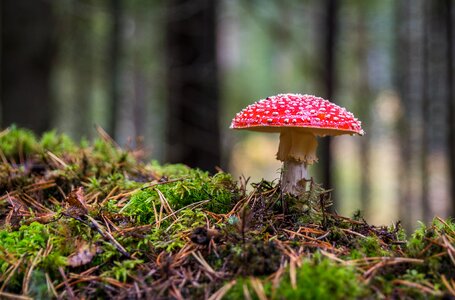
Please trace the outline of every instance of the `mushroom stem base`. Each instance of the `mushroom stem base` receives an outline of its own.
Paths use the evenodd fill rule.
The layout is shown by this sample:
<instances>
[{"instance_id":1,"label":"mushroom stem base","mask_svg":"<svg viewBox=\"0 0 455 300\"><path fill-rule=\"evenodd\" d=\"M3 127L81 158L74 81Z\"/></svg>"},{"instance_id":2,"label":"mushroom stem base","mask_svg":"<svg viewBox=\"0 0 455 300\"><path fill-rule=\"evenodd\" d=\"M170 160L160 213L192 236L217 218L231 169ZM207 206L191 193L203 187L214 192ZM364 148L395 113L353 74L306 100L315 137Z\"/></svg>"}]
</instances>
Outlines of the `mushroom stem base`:
<instances>
[{"instance_id":1,"label":"mushroom stem base","mask_svg":"<svg viewBox=\"0 0 455 300\"><path fill-rule=\"evenodd\" d=\"M305 192L306 188L305 179L309 178L308 177L307 163L302 162L298 162L294 160L286 160L283 164L283 169L281 175L281 187L283 193L288 193L294 195L298 195Z\"/></svg>"}]
</instances>

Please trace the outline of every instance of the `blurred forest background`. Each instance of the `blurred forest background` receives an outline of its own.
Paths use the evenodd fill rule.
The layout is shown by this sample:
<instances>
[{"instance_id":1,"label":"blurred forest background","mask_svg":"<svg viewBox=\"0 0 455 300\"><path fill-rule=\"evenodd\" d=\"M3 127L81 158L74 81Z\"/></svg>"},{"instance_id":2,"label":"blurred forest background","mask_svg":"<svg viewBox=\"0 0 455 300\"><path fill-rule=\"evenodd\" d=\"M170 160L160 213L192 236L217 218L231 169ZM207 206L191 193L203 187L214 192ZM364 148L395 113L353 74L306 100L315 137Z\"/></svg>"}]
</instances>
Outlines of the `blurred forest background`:
<instances>
[{"instance_id":1,"label":"blurred forest background","mask_svg":"<svg viewBox=\"0 0 455 300\"><path fill-rule=\"evenodd\" d=\"M250 182L278 179L280 164L274 159L278 144L277 135L229 131L228 127L235 114L248 104L271 95L288 92L313 94L327 98L351 111L360 119L367 134L362 137L340 137L320 141L320 162L309 170L327 187L333 188L338 212L350 215L359 207L371 223L388 224L401 219L406 228L414 228L417 220L428 221L434 216L455 216L455 161L454 36L455 0L396 0L268 0L1 0L1 17L1 107L0 120L3 128L13 123L39 133L54 128L77 139L96 135L94 123L100 125L122 145L143 145L149 152L149 158L164 162L181 162L215 172L215 165L238 176L252 177Z\"/></svg>"}]
</instances>

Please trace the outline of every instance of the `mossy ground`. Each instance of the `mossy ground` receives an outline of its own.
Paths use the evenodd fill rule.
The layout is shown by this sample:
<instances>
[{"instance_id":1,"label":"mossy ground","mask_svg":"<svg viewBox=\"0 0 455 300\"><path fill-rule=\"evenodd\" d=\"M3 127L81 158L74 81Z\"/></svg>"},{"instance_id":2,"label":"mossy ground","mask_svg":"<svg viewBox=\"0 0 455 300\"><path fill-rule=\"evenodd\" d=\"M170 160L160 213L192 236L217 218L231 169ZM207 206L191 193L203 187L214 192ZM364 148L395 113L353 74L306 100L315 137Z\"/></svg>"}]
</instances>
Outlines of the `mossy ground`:
<instances>
[{"instance_id":1,"label":"mossy ground","mask_svg":"<svg viewBox=\"0 0 455 300\"><path fill-rule=\"evenodd\" d=\"M24 299L77 298L180 299L372 299L379 298L418 299L455 297L455 222L437 218L429 225L423 225L407 238L398 224L387 227L378 227L367 224L359 215L349 218L327 212L331 194L310 181L310 190L298 199L281 193L278 185L264 181L253 185L254 191L247 194L244 181L236 182L229 174L221 172L213 175L181 165L162 165L142 162L140 149L121 150L103 131L95 142L76 144L67 137L54 132L46 133L39 139L29 132L14 127L0 133L0 298Z\"/></svg>"}]
</instances>

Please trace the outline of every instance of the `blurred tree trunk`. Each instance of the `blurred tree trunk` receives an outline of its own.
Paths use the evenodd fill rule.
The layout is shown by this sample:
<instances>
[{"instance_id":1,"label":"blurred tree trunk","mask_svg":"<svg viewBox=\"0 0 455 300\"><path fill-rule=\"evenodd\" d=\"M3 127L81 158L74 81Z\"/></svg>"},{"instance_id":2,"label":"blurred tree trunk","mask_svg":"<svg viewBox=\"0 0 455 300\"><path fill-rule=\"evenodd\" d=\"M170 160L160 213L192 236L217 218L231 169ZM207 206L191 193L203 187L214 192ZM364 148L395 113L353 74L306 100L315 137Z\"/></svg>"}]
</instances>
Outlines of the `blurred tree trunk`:
<instances>
[{"instance_id":1,"label":"blurred tree trunk","mask_svg":"<svg viewBox=\"0 0 455 300\"><path fill-rule=\"evenodd\" d=\"M94 82L94 29L93 11L89 9L85 10L79 7L73 7L73 19L70 25L71 27L72 44L71 53L71 63L74 74L74 82L75 86L73 102L74 120L75 124L74 133L77 138L85 137L89 137L91 130L93 126L92 121L92 112L91 108ZM74 6L91 7L91 0L80 0L71 4Z\"/></svg>"},{"instance_id":2,"label":"blurred tree trunk","mask_svg":"<svg viewBox=\"0 0 455 300\"><path fill-rule=\"evenodd\" d=\"M422 112L424 120L424 127L427 132L423 135L426 140L425 147L426 155L424 165L426 177L422 179L426 181L426 194L424 198L423 214L424 220L428 222L436 215L443 217L447 217L449 209L450 182L449 177L450 168L448 168L450 158L448 154L449 149L448 130L447 123L449 119L449 112L447 100L451 93L452 85L449 81L451 76L450 55L450 42L447 37L451 30L448 18L450 8L445 1L426 1L426 46L425 55L426 65L425 100Z\"/></svg>"},{"instance_id":3,"label":"blurred tree trunk","mask_svg":"<svg viewBox=\"0 0 455 300\"><path fill-rule=\"evenodd\" d=\"M399 91L401 101L403 106L407 107L406 103L407 99L404 95L404 92L407 88L407 80L408 60L406 59L410 46L407 37L409 24L406 21L409 15L408 9L406 11L407 1L405 0L401 0L396 2L395 3L395 22L394 26L396 35L394 40L395 56L394 54L395 60L393 74L395 74L394 80ZM398 211L399 219L405 228L407 229L411 227L407 214L410 210L410 192L408 176L408 169L410 165L410 156L407 154L409 150L409 128L408 119L402 116L398 122L398 132L400 144L400 165L399 174L400 198Z\"/></svg>"},{"instance_id":4,"label":"blurred tree trunk","mask_svg":"<svg viewBox=\"0 0 455 300\"><path fill-rule=\"evenodd\" d=\"M449 141L449 147L451 184L451 217L455 218L455 97L454 84L455 86L454 70L455 66L454 61L455 50L454 45L454 36L455 30L453 30L454 22L455 7L452 0L446 0L445 4L447 12L446 18L447 26L447 33L446 37L447 41L447 46L448 58L447 65L448 69L447 80L447 84L449 88L447 96L447 103L449 111L448 125Z\"/></svg>"},{"instance_id":5,"label":"blurred tree trunk","mask_svg":"<svg viewBox=\"0 0 455 300\"><path fill-rule=\"evenodd\" d=\"M50 81L50 76L54 53L54 18L50 1L40 0L29 1L25 0L4 0L0 2L1 9L1 122L3 127L8 126L12 123L31 129L37 133L41 133L49 129L51 116Z\"/></svg>"},{"instance_id":6,"label":"blurred tree trunk","mask_svg":"<svg viewBox=\"0 0 455 300\"><path fill-rule=\"evenodd\" d=\"M400 79L399 88L406 113L404 123L406 129L402 134L402 155L404 162L401 176L402 180L402 185L405 189L400 210L400 218L404 220L421 220L428 223L434 215L446 216L448 204L447 195L449 183L443 179L446 171L448 147L451 123L447 126L450 118L448 106L452 105L452 72L450 47L451 26L448 14L450 5L443 1L433 1L418 0L414 1L401 1L399 8L405 16L401 15L398 19L400 23L400 37L398 43L398 61L396 65L400 68ZM413 224L406 223L406 227L410 228Z\"/></svg>"},{"instance_id":7,"label":"blurred tree trunk","mask_svg":"<svg viewBox=\"0 0 455 300\"><path fill-rule=\"evenodd\" d=\"M358 26L357 30L358 38L356 45L356 52L359 66L358 79L358 88L356 92L356 101L359 118L362 120L362 126L367 134L360 139L360 164L361 168L360 185L360 192L361 206L365 216L369 216L373 213L371 199L371 182L370 159L371 133L369 125L371 124L371 91L368 80L369 76L368 63L368 51L370 44L368 40L367 21L366 19L368 4L361 4L358 8Z\"/></svg>"},{"instance_id":8,"label":"blurred tree trunk","mask_svg":"<svg viewBox=\"0 0 455 300\"><path fill-rule=\"evenodd\" d=\"M415 221L421 218L422 188L421 179L422 167L422 105L423 97L422 93L423 77L423 28L422 21L424 0L401 0L396 2L396 37L395 41L396 53L395 71L397 84L403 108L407 113L402 116L399 126L401 156L402 160L400 174L401 197L399 211L399 217L406 229L412 229Z\"/></svg>"},{"instance_id":9,"label":"blurred tree trunk","mask_svg":"<svg viewBox=\"0 0 455 300\"><path fill-rule=\"evenodd\" d=\"M333 101L334 92L336 83L335 57L335 53L337 38L338 14L338 0L326 0L323 2L325 14L323 20L323 25L321 29L322 40L320 52L322 57L321 81L323 85L322 93L322 97ZM321 175L322 183L325 188L333 188L332 183L332 177L331 173L332 169L331 140L330 136L320 140L320 155Z\"/></svg>"},{"instance_id":10,"label":"blurred tree trunk","mask_svg":"<svg viewBox=\"0 0 455 300\"><path fill-rule=\"evenodd\" d=\"M122 26L121 22L122 18L122 0L110 0L111 26L109 56L109 75L110 89L109 93L110 97L109 101L110 105L110 119L109 126L107 129L108 133L115 139L118 132L118 120L119 116L118 109L120 105L121 81L120 63L121 47L121 30Z\"/></svg>"},{"instance_id":11,"label":"blurred tree trunk","mask_svg":"<svg viewBox=\"0 0 455 300\"><path fill-rule=\"evenodd\" d=\"M429 35L428 31L430 30L429 22L431 22L431 16L429 16L429 3L424 0L423 4L422 25L421 23L422 36L422 45L423 49L422 60L422 79L421 92L422 96L421 117L422 124L421 125L422 130L421 145L421 203L422 217L424 222L428 222L431 218L431 211L429 200L429 177L428 162L429 148L428 144L432 126L430 122L429 107L430 90L429 85L430 80L429 75L429 55L428 51Z\"/></svg>"},{"instance_id":12,"label":"blurred tree trunk","mask_svg":"<svg viewBox=\"0 0 455 300\"><path fill-rule=\"evenodd\" d=\"M216 1L210 0L169 0L168 4L167 27L167 57L168 71L167 78L168 82L167 131L167 161L184 163L190 166L211 170L220 163L220 137L218 120L219 108L216 51Z\"/></svg>"}]
</instances>

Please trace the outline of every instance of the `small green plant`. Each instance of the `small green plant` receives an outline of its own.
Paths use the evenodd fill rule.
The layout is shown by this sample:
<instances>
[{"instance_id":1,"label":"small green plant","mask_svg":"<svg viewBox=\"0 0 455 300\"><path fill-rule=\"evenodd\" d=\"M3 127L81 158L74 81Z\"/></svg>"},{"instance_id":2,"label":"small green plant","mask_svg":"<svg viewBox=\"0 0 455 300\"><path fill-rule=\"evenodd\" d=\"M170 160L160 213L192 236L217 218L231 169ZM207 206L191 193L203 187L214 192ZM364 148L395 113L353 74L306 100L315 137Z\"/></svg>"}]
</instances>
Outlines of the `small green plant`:
<instances>
[{"instance_id":1,"label":"small green plant","mask_svg":"<svg viewBox=\"0 0 455 300\"><path fill-rule=\"evenodd\" d=\"M118 261L114 261L114 266L109 270L101 274L101 277L112 277L119 281L126 282L128 278L132 272L136 267L137 266L143 263L145 261L141 260L137 259L138 260L124 260L120 262Z\"/></svg>"}]
</instances>

